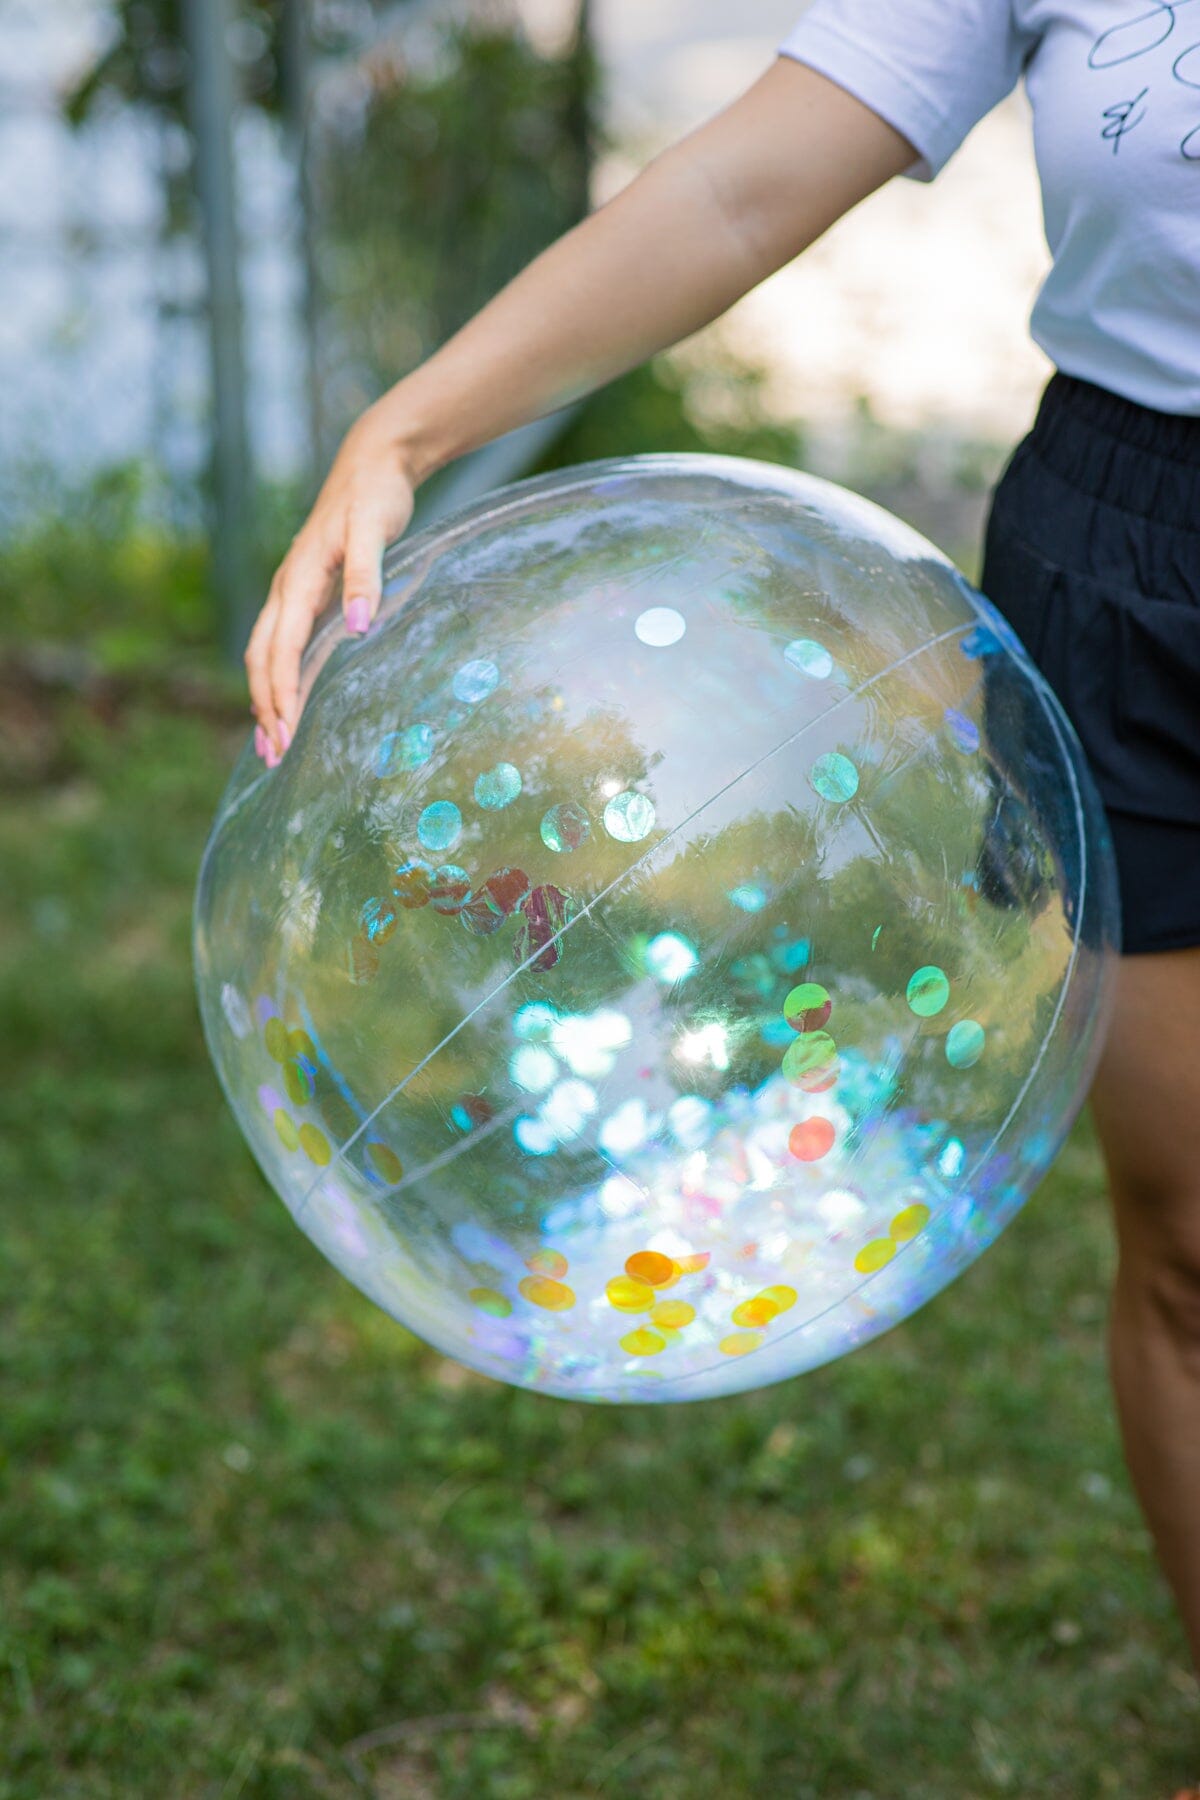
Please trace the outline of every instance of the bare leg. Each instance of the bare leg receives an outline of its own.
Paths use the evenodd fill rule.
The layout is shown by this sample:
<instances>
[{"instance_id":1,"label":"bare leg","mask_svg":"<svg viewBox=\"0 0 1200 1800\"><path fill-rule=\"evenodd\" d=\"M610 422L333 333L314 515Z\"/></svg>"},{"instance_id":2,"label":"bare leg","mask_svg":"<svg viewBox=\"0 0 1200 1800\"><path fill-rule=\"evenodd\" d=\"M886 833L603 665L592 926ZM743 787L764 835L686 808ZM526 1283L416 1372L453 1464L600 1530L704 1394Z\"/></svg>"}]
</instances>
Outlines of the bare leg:
<instances>
[{"instance_id":1,"label":"bare leg","mask_svg":"<svg viewBox=\"0 0 1200 1800\"><path fill-rule=\"evenodd\" d=\"M1120 1256L1109 1330L1110 1365L1127 1463L1159 1557L1177 1602L1195 1661L1200 1670L1200 949L1122 958L1113 1025L1092 1092L1093 1110L1108 1169Z\"/></svg>"}]
</instances>

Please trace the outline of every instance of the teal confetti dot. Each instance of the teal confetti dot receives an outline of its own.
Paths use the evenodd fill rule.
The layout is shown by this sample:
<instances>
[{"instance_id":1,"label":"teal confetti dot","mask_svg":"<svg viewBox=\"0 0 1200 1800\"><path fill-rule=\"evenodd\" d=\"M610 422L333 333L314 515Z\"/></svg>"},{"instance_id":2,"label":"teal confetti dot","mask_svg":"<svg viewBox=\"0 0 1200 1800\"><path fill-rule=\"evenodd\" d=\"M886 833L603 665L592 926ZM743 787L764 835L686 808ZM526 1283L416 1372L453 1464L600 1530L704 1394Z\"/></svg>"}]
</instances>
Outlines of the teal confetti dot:
<instances>
[{"instance_id":1,"label":"teal confetti dot","mask_svg":"<svg viewBox=\"0 0 1200 1800\"><path fill-rule=\"evenodd\" d=\"M540 835L547 848L557 853L569 853L579 848L591 837L591 821L586 809L577 802L566 802L550 808L541 820Z\"/></svg>"},{"instance_id":2,"label":"teal confetti dot","mask_svg":"<svg viewBox=\"0 0 1200 1800\"><path fill-rule=\"evenodd\" d=\"M621 842L637 842L647 837L655 826L655 809L649 798L633 790L626 790L611 799L605 807L603 818L605 827L610 836Z\"/></svg>"},{"instance_id":3,"label":"teal confetti dot","mask_svg":"<svg viewBox=\"0 0 1200 1800\"><path fill-rule=\"evenodd\" d=\"M935 966L923 966L913 973L907 985L906 996L908 1004L912 1011L920 1017L933 1017L943 1009L949 999L950 987L948 979L943 971Z\"/></svg>"},{"instance_id":4,"label":"teal confetti dot","mask_svg":"<svg viewBox=\"0 0 1200 1800\"><path fill-rule=\"evenodd\" d=\"M874 929L871 940L871 948L872 952L875 950L882 928L881 924Z\"/></svg>"},{"instance_id":5,"label":"teal confetti dot","mask_svg":"<svg viewBox=\"0 0 1200 1800\"><path fill-rule=\"evenodd\" d=\"M728 892L728 898L735 907L747 913L758 913L766 906L768 897L766 892L762 887L755 884L741 884Z\"/></svg>"},{"instance_id":6,"label":"teal confetti dot","mask_svg":"<svg viewBox=\"0 0 1200 1800\"><path fill-rule=\"evenodd\" d=\"M697 951L685 937L672 932L658 934L647 946L644 957L646 969L657 980L668 985L683 981L695 971L699 962Z\"/></svg>"},{"instance_id":7,"label":"teal confetti dot","mask_svg":"<svg viewBox=\"0 0 1200 1800\"><path fill-rule=\"evenodd\" d=\"M406 769L418 769L433 756L433 725L409 725L405 731L390 731L381 741L375 755L375 772L382 782L388 775L402 775Z\"/></svg>"},{"instance_id":8,"label":"teal confetti dot","mask_svg":"<svg viewBox=\"0 0 1200 1800\"><path fill-rule=\"evenodd\" d=\"M985 1029L976 1021L968 1019L958 1021L947 1034L945 1050L948 1062L955 1068L967 1068L977 1063L983 1052L985 1041Z\"/></svg>"},{"instance_id":9,"label":"teal confetti dot","mask_svg":"<svg viewBox=\"0 0 1200 1800\"><path fill-rule=\"evenodd\" d=\"M474 783L474 795L479 806L487 810L501 810L517 798L522 791L522 778L519 770L511 763L501 762L479 776Z\"/></svg>"},{"instance_id":10,"label":"teal confetti dot","mask_svg":"<svg viewBox=\"0 0 1200 1800\"><path fill-rule=\"evenodd\" d=\"M844 803L853 797L858 790L859 780L858 770L853 762L841 753L834 752L823 755L817 759L810 772L810 782L815 791L823 798L836 803Z\"/></svg>"},{"instance_id":11,"label":"teal confetti dot","mask_svg":"<svg viewBox=\"0 0 1200 1800\"><path fill-rule=\"evenodd\" d=\"M824 646L814 640L798 639L789 643L784 650L784 657L788 663L810 679L823 680L829 677L834 667L831 654Z\"/></svg>"},{"instance_id":12,"label":"teal confetti dot","mask_svg":"<svg viewBox=\"0 0 1200 1800\"><path fill-rule=\"evenodd\" d=\"M478 659L467 662L459 668L452 681L452 689L456 698L467 704L477 704L488 697L495 689L499 680L499 670L495 663L486 659Z\"/></svg>"},{"instance_id":13,"label":"teal confetti dot","mask_svg":"<svg viewBox=\"0 0 1200 1800\"><path fill-rule=\"evenodd\" d=\"M461 813L456 805L447 801L437 801L424 808L419 817L417 827L418 838L426 848L439 851L451 848L458 841L462 827Z\"/></svg>"}]
</instances>

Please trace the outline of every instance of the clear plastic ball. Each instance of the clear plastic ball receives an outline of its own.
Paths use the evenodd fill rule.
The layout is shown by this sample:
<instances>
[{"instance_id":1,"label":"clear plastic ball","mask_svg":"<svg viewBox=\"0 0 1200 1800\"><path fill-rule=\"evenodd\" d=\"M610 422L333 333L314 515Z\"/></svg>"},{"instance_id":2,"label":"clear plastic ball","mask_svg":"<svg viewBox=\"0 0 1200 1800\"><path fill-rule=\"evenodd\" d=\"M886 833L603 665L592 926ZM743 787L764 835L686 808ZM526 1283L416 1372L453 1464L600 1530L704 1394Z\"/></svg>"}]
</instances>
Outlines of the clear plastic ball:
<instances>
[{"instance_id":1,"label":"clear plastic ball","mask_svg":"<svg viewBox=\"0 0 1200 1800\"><path fill-rule=\"evenodd\" d=\"M366 1295L440 1350L500 1380L588 1401L684 1401L760 1386L834 1359L911 1314L979 1256L1021 1206L1053 1158L1086 1092L1106 1017L1118 923L1114 870L1101 807L1063 713L1005 624L935 547L870 503L782 467L672 455L570 469L498 493L390 552L380 617L364 639L329 621L311 647L296 741L275 770L243 754L212 829L196 902L195 956L204 1021L217 1070L255 1157L305 1233Z\"/></svg>"}]
</instances>

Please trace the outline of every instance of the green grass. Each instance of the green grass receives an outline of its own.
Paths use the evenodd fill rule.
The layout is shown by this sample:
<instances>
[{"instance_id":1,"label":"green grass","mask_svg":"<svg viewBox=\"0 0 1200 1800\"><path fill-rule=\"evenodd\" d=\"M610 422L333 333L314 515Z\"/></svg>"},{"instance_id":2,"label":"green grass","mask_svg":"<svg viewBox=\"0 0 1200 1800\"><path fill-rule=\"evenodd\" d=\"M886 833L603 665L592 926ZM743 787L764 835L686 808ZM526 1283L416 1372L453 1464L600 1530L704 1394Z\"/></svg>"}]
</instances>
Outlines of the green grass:
<instances>
[{"instance_id":1,"label":"green grass","mask_svg":"<svg viewBox=\"0 0 1200 1800\"><path fill-rule=\"evenodd\" d=\"M1162 1800L1196 1767L1200 1714L1181 1638L1123 1472L1104 1375L1103 1332L1111 1249L1097 1156L1083 1127L1026 1213L966 1277L902 1329L830 1368L758 1395L676 1409L577 1407L492 1385L435 1356L363 1301L298 1234L249 1161L206 1061L190 987L189 908L194 868L240 727L240 696L193 713L132 682L112 697L29 698L23 726L37 754L0 735L11 765L0 834L0 1800L351 1800L758 1800L941 1800L1052 1794Z\"/></svg>"}]
</instances>

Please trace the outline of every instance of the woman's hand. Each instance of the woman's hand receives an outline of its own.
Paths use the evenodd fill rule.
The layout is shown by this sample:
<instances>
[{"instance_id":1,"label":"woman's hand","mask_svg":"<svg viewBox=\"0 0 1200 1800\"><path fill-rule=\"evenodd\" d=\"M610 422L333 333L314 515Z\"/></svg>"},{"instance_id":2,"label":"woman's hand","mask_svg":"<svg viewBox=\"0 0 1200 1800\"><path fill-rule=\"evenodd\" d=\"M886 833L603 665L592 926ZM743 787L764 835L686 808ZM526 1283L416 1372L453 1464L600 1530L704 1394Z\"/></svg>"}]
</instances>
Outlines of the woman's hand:
<instances>
[{"instance_id":1,"label":"woman's hand","mask_svg":"<svg viewBox=\"0 0 1200 1800\"><path fill-rule=\"evenodd\" d=\"M287 748L298 720L300 659L315 621L328 602L340 573L343 615L348 632L365 634L380 603L382 551L406 528L412 515L415 481L396 432L391 410L377 404L365 412L346 435L310 514L278 568L244 656L256 722L255 747L271 768Z\"/></svg>"}]
</instances>

